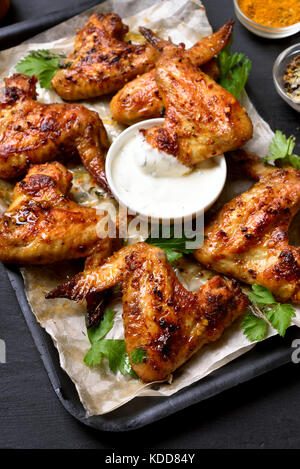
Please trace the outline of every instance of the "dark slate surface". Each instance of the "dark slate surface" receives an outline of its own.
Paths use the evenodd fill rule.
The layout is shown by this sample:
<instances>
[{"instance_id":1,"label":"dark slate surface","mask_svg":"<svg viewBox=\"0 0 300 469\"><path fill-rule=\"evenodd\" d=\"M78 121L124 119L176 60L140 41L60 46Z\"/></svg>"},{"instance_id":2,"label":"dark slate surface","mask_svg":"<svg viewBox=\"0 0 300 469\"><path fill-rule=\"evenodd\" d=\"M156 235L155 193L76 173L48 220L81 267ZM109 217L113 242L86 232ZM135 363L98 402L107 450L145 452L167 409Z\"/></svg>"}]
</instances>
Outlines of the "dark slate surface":
<instances>
[{"instance_id":1,"label":"dark slate surface","mask_svg":"<svg viewBox=\"0 0 300 469\"><path fill-rule=\"evenodd\" d=\"M129 454L129 449L150 448L300 448L300 396L299 365L290 364L183 411L158 423L137 431L120 435L99 432L86 427L71 417L61 406L52 389L5 272L1 265L0 270L0 288L1 310L0 339L6 340L7 364L0 364L0 448L125 448ZM247 89L250 96L261 115L269 122L273 129L279 128L288 134L292 133L299 137L299 115L288 107L277 95L273 86L271 73L273 63L277 55L286 47L300 41L299 35L278 41L265 40L252 36L237 22L235 29L235 50L246 52L254 63ZM12 0L13 7L8 18L0 24L6 28L8 40L6 46L19 42L29 34L28 28L25 35L16 37L13 22L20 22L20 29L24 28L24 22L55 12L56 17L65 15L65 8L69 9L69 13L93 6L97 1L47 0L27 0L25 9L23 0ZM204 0L210 21L215 29L230 17L234 17L232 2L228 0ZM32 33L37 32L36 26Z\"/></svg>"}]
</instances>

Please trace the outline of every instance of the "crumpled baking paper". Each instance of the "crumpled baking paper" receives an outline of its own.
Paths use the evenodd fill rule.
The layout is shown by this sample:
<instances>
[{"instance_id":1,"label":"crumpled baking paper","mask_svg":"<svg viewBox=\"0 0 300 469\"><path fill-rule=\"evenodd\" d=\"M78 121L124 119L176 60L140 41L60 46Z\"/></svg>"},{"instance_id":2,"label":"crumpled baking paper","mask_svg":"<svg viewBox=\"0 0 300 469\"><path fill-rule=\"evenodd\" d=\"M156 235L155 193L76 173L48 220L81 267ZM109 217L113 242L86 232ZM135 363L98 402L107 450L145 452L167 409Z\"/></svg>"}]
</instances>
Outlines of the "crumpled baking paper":
<instances>
[{"instance_id":1,"label":"crumpled baking paper","mask_svg":"<svg viewBox=\"0 0 300 469\"><path fill-rule=\"evenodd\" d=\"M66 277L80 270L80 262L74 261L53 266L39 267L30 267L22 269L26 293L33 312L40 323L51 336L59 352L60 364L74 382L87 416L108 413L137 396L168 396L195 382L251 349L254 345L249 342L240 330L240 320L231 326L217 342L207 345L175 373L171 382L162 384L146 385L135 379L112 373L105 362L98 367L90 368L84 364L83 359L90 346L85 327L85 305L62 299L46 300L43 296ZM86 21L93 12L106 12L113 11L119 14L129 26L132 32L138 33L138 27L143 25L153 29L165 38L170 37L175 43L184 42L189 47L203 36L212 33L204 8L199 0L167 0L160 2L149 0L110 0L79 15L43 33L19 46L0 53L0 79L14 72L14 65L31 50L43 48L68 54L73 48L74 34ZM82 167L73 168L73 196L79 203L101 209L106 208L113 202L98 195L95 190L91 190L90 177ZM268 125L258 114L244 92L240 100L247 110L254 125L254 137L245 147L261 156L266 155L273 133ZM181 259L179 263L178 276L185 286L191 290L195 290L213 274L204 270L193 260ZM80 103L98 112L103 121L111 141L125 128L112 120L109 110L109 98L101 98ZM245 181L232 179L229 175L225 188L217 203L218 207L250 186ZM116 297L112 302L116 312L114 328L108 334L107 338L123 338L122 308L121 297ZM4 209L10 201L12 185L1 180L0 187L0 209ZM38 100L45 103L63 102L54 91L38 88ZM294 323L300 327L300 310L298 306ZM275 335L275 331L270 329L269 336Z\"/></svg>"}]
</instances>

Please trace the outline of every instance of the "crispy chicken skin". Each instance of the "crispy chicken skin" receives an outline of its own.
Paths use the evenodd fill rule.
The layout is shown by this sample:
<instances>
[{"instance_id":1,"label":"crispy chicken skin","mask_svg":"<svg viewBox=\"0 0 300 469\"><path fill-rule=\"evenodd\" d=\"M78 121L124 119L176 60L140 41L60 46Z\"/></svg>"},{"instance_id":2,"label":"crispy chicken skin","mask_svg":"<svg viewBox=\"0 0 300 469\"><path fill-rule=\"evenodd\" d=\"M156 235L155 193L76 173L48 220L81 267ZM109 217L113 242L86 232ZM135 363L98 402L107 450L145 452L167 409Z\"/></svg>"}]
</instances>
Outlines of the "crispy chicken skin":
<instances>
[{"instance_id":1,"label":"crispy chicken skin","mask_svg":"<svg viewBox=\"0 0 300 469\"><path fill-rule=\"evenodd\" d=\"M82 299L90 292L103 291L121 282L123 291L123 314L126 348L129 355L137 348L142 347L146 352L146 359L140 364L131 363L134 370L144 382L164 380L175 370L184 363L205 344L217 340L222 334L225 328L231 325L234 320L242 314L249 302L236 282L225 280L216 275L196 292L187 291L178 280L163 251L156 247L141 243L123 248L114 254L99 268L79 274L49 294L48 298L64 297L76 300Z\"/></svg>"},{"instance_id":2,"label":"crispy chicken skin","mask_svg":"<svg viewBox=\"0 0 300 469\"><path fill-rule=\"evenodd\" d=\"M165 119L164 124L142 131L146 140L151 146L174 156L182 163L190 167L205 159L218 155L224 152L237 149L244 145L252 136L253 131L252 124L245 110L231 94L199 69L193 65L182 45L176 46L169 42L161 40L155 36L153 32L145 28L141 28L145 37L162 53L156 64L155 73L156 82L165 107Z\"/></svg>"},{"instance_id":3,"label":"crispy chicken skin","mask_svg":"<svg viewBox=\"0 0 300 469\"><path fill-rule=\"evenodd\" d=\"M57 162L33 165L24 179L15 186L12 203L0 220L0 260L5 263L26 264L48 264L67 259L82 258L95 255L99 265L100 257L104 258L111 253L111 240L106 237L100 238L97 224L104 216L97 214L95 209L80 206L69 198L68 194L72 184L72 175L64 166ZM93 256L87 260L87 265L93 265Z\"/></svg>"},{"instance_id":4,"label":"crispy chicken skin","mask_svg":"<svg viewBox=\"0 0 300 469\"><path fill-rule=\"evenodd\" d=\"M249 190L241 194L225 205L205 229L206 238L202 247L195 252L195 258L207 267L250 284L258 283L268 288L279 301L287 301L300 302L300 249L289 245L288 236L288 229L293 218L300 208L300 172L291 167L279 168L262 163L259 157L240 151L234 155L235 159L241 162L247 172L259 181Z\"/></svg>"},{"instance_id":5,"label":"crispy chicken skin","mask_svg":"<svg viewBox=\"0 0 300 469\"><path fill-rule=\"evenodd\" d=\"M164 109L164 105L155 80L155 69L136 78L124 86L112 99L110 106L111 112L114 119L123 124L130 125L141 120L159 117L163 114ZM229 21L214 34L203 38L186 52L194 66L200 66L205 73L215 80L219 79L219 70L218 63L214 56L222 50L228 42L231 36L233 28L233 21Z\"/></svg>"},{"instance_id":6,"label":"crispy chicken skin","mask_svg":"<svg viewBox=\"0 0 300 469\"><path fill-rule=\"evenodd\" d=\"M150 44L137 45L131 44L123 40L129 28L124 24L118 15L114 13L104 14L93 14L83 28L76 33L74 50L66 61L70 65L66 68L59 70L52 80L52 85L56 92L65 100L74 100L92 98L108 94L116 91L123 87L125 83L152 68L157 56L156 50Z\"/></svg>"},{"instance_id":7,"label":"crispy chicken skin","mask_svg":"<svg viewBox=\"0 0 300 469\"><path fill-rule=\"evenodd\" d=\"M36 101L36 77L29 77L18 73L4 80L5 84L2 100L0 104L0 177L6 179L17 178L25 174L31 163L42 163L55 159L61 155L73 157L78 154L86 168L102 187L109 191L105 175L105 163L104 154L109 145L106 131L97 113L79 105L63 104L43 104Z\"/></svg>"},{"instance_id":8,"label":"crispy chicken skin","mask_svg":"<svg viewBox=\"0 0 300 469\"><path fill-rule=\"evenodd\" d=\"M110 103L110 109L113 119L120 123L127 125L131 125L139 121L157 117L162 117L164 113L164 105L155 81L155 69L153 68L152 70L139 76L125 85L112 99Z\"/></svg>"}]
</instances>

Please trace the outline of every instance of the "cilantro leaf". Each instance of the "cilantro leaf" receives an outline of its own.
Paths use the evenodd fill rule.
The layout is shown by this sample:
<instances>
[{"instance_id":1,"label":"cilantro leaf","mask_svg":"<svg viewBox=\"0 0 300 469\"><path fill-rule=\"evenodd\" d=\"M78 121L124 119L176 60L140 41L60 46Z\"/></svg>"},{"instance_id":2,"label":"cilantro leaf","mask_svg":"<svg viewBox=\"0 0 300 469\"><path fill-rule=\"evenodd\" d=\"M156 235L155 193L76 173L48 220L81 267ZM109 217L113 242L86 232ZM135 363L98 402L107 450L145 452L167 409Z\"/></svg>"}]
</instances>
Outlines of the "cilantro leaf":
<instances>
[{"instance_id":1,"label":"cilantro leaf","mask_svg":"<svg viewBox=\"0 0 300 469\"><path fill-rule=\"evenodd\" d=\"M116 373L121 363L124 359L125 351L125 341L120 339L117 340L113 339L103 339L93 343L92 346L84 358L84 362L89 366L93 366L101 364L103 357L107 358L109 362L109 366L112 372Z\"/></svg>"},{"instance_id":2,"label":"cilantro leaf","mask_svg":"<svg viewBox=\"0 0 300 469\"><path fill-rule=\"evenodd\" d=\"M84 361L86 365L90 367L98 365L100 365L102 361L103 356L101 352L101 342L95 342L88 351L84 358Z\"/></svg>"},{"instance_id":3,"label":"cilantro leaf","mask_svg":"<svg viewBox=\"0 0 300 469\"><path fill-rule=\"evenodd\" d=\"M296 155L292 154L293 155L289 155L289 162L295 169L300 170L300 157Z\"/></svg>"},{"instance_id":4,"label":"cilantro leaf","mask_svg":"<svg viewBox=\"0 0 300 469\"><path fill-rule=\"evenodd\" d=\"M265 287L259 284L256 284L252 285L252 292L248 293L248 297L252 303L256 303L258 305L272 304L276 303L276 302L271 292Z\"/></svg>"},{"instance_id":5,"label":"cilantro leaf","mask_svg":"<svg viewBox=\"0 0 300 469\"><path fill-rule=\"evenodd\" d=\"M64 57L64 55L54 53L48 50L42 49L30 51L28 55L19 61L15 67L18 72L31 76L36 75L42 88L51 88L51 81L53 77L60 68L64 68L69 64L62 64L61 61Z\"/></svg>"},{"instance_id":6,"label":"cilantro leaf","mask_svg":"<svg viewBox=\"0 0 300 469\"><path fill-rule=\"evenodd\" d=\"M245 59L240 64L235 66L227 76L220 77L219 83L236 98L239 97L246 84L251 68L251 63L249 59L245 57Z\"/></svg>"},{"instance_id":7,"label":"cilantro leaf","mask_svg":"<svg viewBox=\"0 0 300 469\"><path fill-rule=\"evenodd\" d=\"M295 137L291 136L287 138L283 132L279 130L277 130L269 146L269 150L270 154L263 158L263 161L266 162L278 160L283 164L288 164L292 165L295 169L300 169L300 157L294 154L293 153L295 146Z\"/></svg>"},{"instance_id":8,"label":"cilantro leaf","mask_svg":"<svg viewBox=\"0 0 300 469\"><path fill-rule=\"evenodd\" d=\"M138 379L138 377L132 368L130 362L129 357L127 353L124 353L121 358L120 362L119 363L119 368L120 372L124 375L129 374L136 379Z\"/></svg>"},{"instance_id":9,"label":"cilantro leaf","mask_svg":"<svg viewBox=\"0 0 300 469\"><path fill-rule=\"evenodd\" d=\"M241 326L246 337L252 342L256 341L260 341L264 339L266 335L268 327L267 323L261 318L259 318L250 313L244 318L242 323Z\"/></svg>"},{"instance_id":10,"label":"cilantro leaf","mask_svg":"<svg viewBox=\"0 0 300 469\"><path fill-rule=\"evenodd\" d=\"M121 339L103 339L97 343L100 344L99 349L100 353L104 355L108 359L109 363L110 370L115 374L119 368L121 362L125 353L125 341Z\"/></svg>"},{"instance_id":11,"label":"cilantro leaf","mask_svg":"<svg viewBox=\"0 0 300 469\"><path fill-rule=\"evenodd\" d=\"M128 355L126 352L125 340L121 339L105 339L106 334L112 329L114 322L114 318L115 312L113 308L106 310L99 325L89 328L87 331L91 346L84 358L84 362L90 367L100 365L105 357L108 361L110 370L114 373L116 373L118 369L123 375L130 374L133 378L138 378L131 366Z\"/></svg>"},{"instance_id":12,"label":"cilantro leaf","mask_svg":"<svg viewBox=\"0 0 300 469\"><path fill-rule=\"evenodd\" d=\"M179 238L174 237L174 227L171 227L170 232L170 238L165 238L161 237L161 229L160 232L160 237L155 238L149 237L145 240L145 242L152 245L160 248L165 251L168 261L171 263L178 259L182 257L183 254L190 254L195 250L193 249L186 248L186 243L192 241L192 239L187 237L184 235Z\"/></svg>"},{"instance_id":13,"label":"cilantro leaf","mask_svg":"<svg viewBox=\"0 0 300 469\"><path fill-rule=\"evenodd\" d=\"M132 363L137 364L142 363L146 357L147 355L146 351L141 347L134 349L133 352L131 354L131 359Z\"/></svg>"},{"instance_id":14,"label":"cilantro leaf","mask_svg":"<svg viewBox=\"0 0 300 469\"><path fill-rule=\"evenodd\" d=\"M114 316L115 312L113 308L111 308L106 311L105 312L101 321L99 325L90 327L87 331L88 337L90 341L91 344L101 339L112 329L114 322Z\"/></svg>"},{"instance_id":15,"label":"cilantro leaf","mask_svg":"<svg viewBox=\"0 0 300 469\"><path fill-rule=\"evenodd\" d=\"M179 252L177 252L172 249L164 247L165 248L161 248L165 251L167 258L167 260L171 263L175 262L177 260L182 257L183 254ZM160 245L159 247L161 247Z\"/></svg>"},{"instance_id":16,"label":"cilantro leaf","mask_svg":"<svg viewBox=\"0 0 300 469\"><path fill-rule=\"evenodd\" d=\"M292 136L288 138L279 130L277 130L269 146L269 150L271 154L268 158L276 159L279 158L284 158L292 153L295 146L295 140Z\"/></svg>"},{"instance_id":17,"label":"cilantro leaf","mask_svg":"<svg viewBox=\"0 0 300 469\"><path fill-rule=\"evenodd\" d=\"M295 310L291 304L282 304L277 302L271 292L265 287L256 283L252 287L252 291L248 293L248 297L252 304L249 307L251 313L245 317L241 325L243 332L250 341L259 341L265 338L269 325L275 328L281 336L285 335L287 329L291 324L291 320L295 315Z\"/></svg>"},{"instance_id":18,"label":"cilantro leaf","mask_svg":"<svg viewBox=\"0 0 300 469\"><path fill-rule=\"evenodd\" d=\"M288 327L290 326L292 317L295 317L295 309L289 304L278 304L273 308L267 312L266 316L273 326L278 332L282 337L284 336Z\"/></svg>"},{"instance_id":19,"label":"cilantro leaf","mask_svg":"<svg viewBox=\"0 0 300 469\"><path fill-rule=\"evenodd\" d=\"M219 80L219 84L229 91L236 98L238 98L245 86L251 69L251 61L244 54L240 53L236 53L232 54L231 49L232 39L227 45L218 55L218 59L220 70L221 75Z\"/></svg>"}]
</instances>

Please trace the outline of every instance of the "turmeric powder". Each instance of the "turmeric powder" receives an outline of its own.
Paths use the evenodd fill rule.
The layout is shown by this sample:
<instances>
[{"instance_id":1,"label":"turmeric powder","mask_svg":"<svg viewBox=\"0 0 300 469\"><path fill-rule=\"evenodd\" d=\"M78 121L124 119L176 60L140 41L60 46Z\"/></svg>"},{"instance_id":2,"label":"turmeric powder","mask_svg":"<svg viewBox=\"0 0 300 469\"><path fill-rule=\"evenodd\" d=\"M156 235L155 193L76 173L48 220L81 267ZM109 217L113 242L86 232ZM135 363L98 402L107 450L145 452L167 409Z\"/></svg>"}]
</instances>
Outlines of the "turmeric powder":
<instances>
[{"instance_id":1,"label":"turmeric powder","mask_svg":"<svg viewBox=\"0 0 300 469\"><path fill-rule=\"evenodd\" d=\"M254 22L265 26L274 27L287 27L300 21L300 0L238 0L238 4L245 15Z\"/></svg>"}]
</instances>

